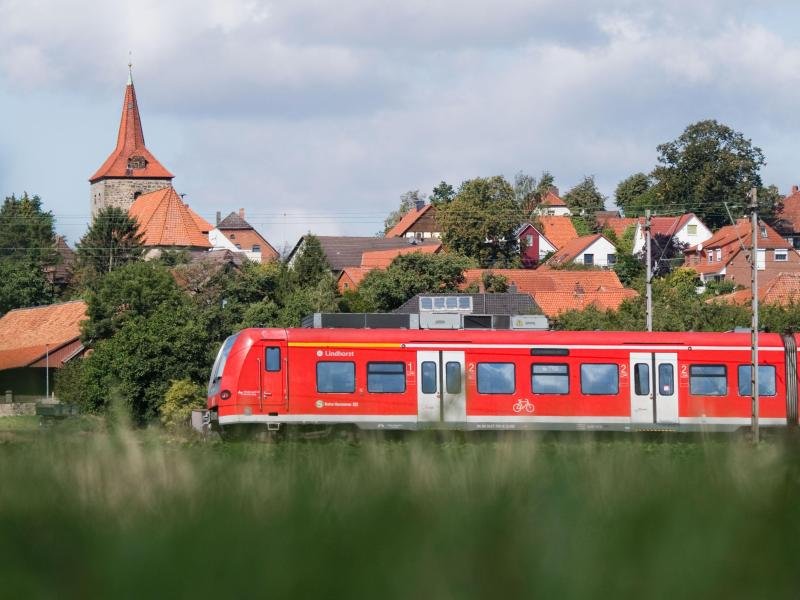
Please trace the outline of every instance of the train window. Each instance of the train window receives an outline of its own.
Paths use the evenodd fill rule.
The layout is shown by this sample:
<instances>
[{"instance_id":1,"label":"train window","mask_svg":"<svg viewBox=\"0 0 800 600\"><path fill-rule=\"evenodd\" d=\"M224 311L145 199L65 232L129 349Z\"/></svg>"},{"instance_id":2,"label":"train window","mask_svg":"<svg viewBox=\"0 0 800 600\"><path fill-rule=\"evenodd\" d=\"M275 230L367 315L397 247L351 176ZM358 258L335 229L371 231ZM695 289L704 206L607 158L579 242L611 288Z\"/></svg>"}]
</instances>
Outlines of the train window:
<instances>
[{"instance_id":1,"label":"train window","mask_svg":"<svg viewBox=\"0 0 800 600\"><path fill-rule=\"evenodd\" d=\"M405 392L406 387L405 378L405 366L403 362L394 362L390 363L368 363L367 368L367 383L368 391L372 393L400 393Z\"/></svg>"},{"instance_id":2,"label":"train window","mask_svg":"<svg viewBox=\"0 0 800 600\"><path fill-rule=\"evenodd\" d=\"M618 364L581 364L581 393L588 395L614 395L618 393L619 389Z\"/></svg>"},{"instance_id":3,"label":"train window","mask_svg":"<svg viewBox=\"0 0 800 600\"><path fill-rule=\"evenodd\" d=\"M321 393L351 393L355 391L355 364L351 362L340 362L318 362L316 370L317 372L317 391Z\"/></svg>"},{"instance_id":4,"label":"train window","mask_svg":"<svg viewBox=\"0 0 800 600\"><path fill-rule=\"evenodd\" d=\"M266 347L265 366L265 370L271 372L280 371L281 367L281 362L280 347Z\"/></svg>"},{"instance_id":5,"label":"train window","mask_svg":"<svg viewBox=\"0 0 800 600\"><path fill-rule=\"evenodd\" d=\"M212 395L218 392L219 386L230 351L238 336L237 334L227 338L221 346L212 369L208 390L209 395Z\"/></svg>"},{"instance_id":6,"label":"train window","mask_svg":"<svg viewBox=\"0 0 800 600\"><path fill-rule=\"evenodd\" d=\"M422 363L421 374L421 389L422 393L431 394L437 392L437 364L432 361L426 361Z\"/></svg>"},{"instance_id":7,"label":"train window","mask_svg":"<svg viewBox=\"0 0 800 600\"><path fill-rule=\"evenodd\" d=\"M565 364L539 364L533 363L531 371L531 380L532 392L535 394L569 394L569 379L568 366Z\"/></svg>"},{"instance_id":8,"label":"train window","mask_svg":"<svg viewBox=\"0 0 800 600\"><path fill-rule=\"evenodd\" d=\"M445 369L446 390L448 394L461 394L461 362L451 361L453 362L446 362Z\"/></svg>"},{"instance_id":9,"label":"train window","mask_svg":"<svg viewBox=\"0 0 800 600\"><path fill-rule=\"evenodd\" d=\"M671 396L674 392L674 371L673 364L663 363L658 365L658 394L665 396Z\"/></svg>"},{"instance_id":10,"label":"train window","mask_svg":"<svg viewBox=\"0 0 800 600\"><path fill-rule=\"evenodd\" d=\"M690 365L690 393L694 395L713 395L722 396L727 395L727 374L725 365Z\"/></svg>"},{"instance_id":11,"label":"train window","mask_svg":"<svg viewBox=\"0 0 800 600\"><path fill-rule=\"evenodd\" d=\"M758 370L758 378L759 376L758 388L759 396L776 396L776 371L774 366L770 365L759 365ZM751 365L739 365L738 370L738 388L740 396L751 396L752 384L751 380L752 370Z\"/></svg>"},{"instance_id":12,"label":"train window","mask_svg":"<svg viewBox=\"0 0 800 600\"><path fill-rule=\"evenodd\" d=\"M635 395L650 395L650 365L646 363L636 363L634 367L635 391Z\"/></svg>"},{"instance_id":13,"label":"train window","mask_svg":"<svg viewBox=\"0 0 800 600\"><path fill-rule=\"evenodd\" d=\"M477 382L478 392L484 394L510 394L515 392L515 369L513 363L478 363L477 368Z\"/></svg>"}]
</instances>

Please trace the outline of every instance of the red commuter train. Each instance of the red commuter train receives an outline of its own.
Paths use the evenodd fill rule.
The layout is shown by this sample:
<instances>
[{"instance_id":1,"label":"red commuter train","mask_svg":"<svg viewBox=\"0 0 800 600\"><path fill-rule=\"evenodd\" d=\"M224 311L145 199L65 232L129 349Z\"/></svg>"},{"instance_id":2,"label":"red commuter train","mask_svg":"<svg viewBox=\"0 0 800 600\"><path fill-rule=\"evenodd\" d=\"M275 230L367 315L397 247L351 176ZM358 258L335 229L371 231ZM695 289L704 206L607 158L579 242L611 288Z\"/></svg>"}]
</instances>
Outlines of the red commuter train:
<instances>
[{"instance_id":1,"label":"red commuter train","mask_svg":"<svg viewBox=\"0 0 800 600\"><path fill-rule=\"evenodd\" d=\"M699 333L564 331L267 328L244 330L224 341L213 367L207 396L210 421L226 433L251 423L272 430L299 425L321 427L347 425L365 429L440 429L734 430L751 424L751 341L749 333ZM788 426L798 424L796 335L759 334L760 426Z\"/></svg>"}]
</instances>

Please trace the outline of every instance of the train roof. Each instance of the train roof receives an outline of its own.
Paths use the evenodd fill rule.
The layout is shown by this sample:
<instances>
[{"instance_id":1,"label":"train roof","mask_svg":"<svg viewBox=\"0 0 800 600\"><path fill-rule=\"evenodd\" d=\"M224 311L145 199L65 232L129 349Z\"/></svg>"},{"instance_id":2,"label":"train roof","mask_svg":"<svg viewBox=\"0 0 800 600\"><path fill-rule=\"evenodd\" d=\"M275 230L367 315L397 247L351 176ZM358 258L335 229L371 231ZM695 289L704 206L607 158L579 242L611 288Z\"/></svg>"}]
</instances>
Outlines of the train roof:
<instances>
[{"instance_id":1,"label":"train roof","mask_svg":"<svg viewBox=\"0 0 800 600\"><path fill-rule=\"evenodd\" d=\"M513 330L452 330L311 328L266 328L244 330L240 333L255 341L259 339L293 342L345 343L350 342L390 342L403 343L424 342L491 344L572 345L647 344L651 345L666 344L717 346L742 346L751 344L751 333L735 332L642 332L620 331L547 331ZM781 335L774 333L759 333L759 347L783 346Z\"/></svg>"}]
</instances>

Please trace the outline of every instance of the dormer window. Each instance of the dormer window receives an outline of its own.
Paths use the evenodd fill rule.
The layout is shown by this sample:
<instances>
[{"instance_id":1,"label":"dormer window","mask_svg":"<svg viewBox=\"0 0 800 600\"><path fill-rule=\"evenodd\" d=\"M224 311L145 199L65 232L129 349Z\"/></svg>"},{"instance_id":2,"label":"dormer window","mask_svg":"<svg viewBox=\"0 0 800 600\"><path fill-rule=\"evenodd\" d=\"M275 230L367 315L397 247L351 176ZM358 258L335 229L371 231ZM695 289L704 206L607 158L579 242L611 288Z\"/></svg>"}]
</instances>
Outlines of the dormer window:
<instances>
[{"instance_id":1,"label":"dormer window","mask_svg":"<svg viewBox=\"0 0 800 600\"><path fill-rule=\"evenodd\" d=\"M761 225L760 228L760 233L762 238L766 238L767 236L767 229L765 225Z\"/></svg>"},{"instance_id":2,"label":"dormer window","mask_svg":"<svg viewBox=\"0 0 800 600\"><path fill-rule=\"evenodd\" d=\"M134 170L137 169L143 169L147 167L147 162L145 158L141 156L134 156L128 159L128 169Z\"/></svg>"}]
</instances>

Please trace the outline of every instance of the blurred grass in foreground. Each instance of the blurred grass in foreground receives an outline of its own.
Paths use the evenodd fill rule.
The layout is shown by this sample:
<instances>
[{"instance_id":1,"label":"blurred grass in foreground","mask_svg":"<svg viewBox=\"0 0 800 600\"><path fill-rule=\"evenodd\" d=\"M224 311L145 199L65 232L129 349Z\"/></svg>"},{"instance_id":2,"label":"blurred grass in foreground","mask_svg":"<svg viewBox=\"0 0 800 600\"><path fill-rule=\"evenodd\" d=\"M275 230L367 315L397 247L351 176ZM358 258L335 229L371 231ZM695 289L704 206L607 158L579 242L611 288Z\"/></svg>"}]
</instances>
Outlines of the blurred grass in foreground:
<instances>
[{"instance_id":1,"label":"blurred grass in foreground","mask_svg":"<svg viewBox=\"0 0 800 600\"><path fill-rule=\"evenodd\" d=\"M96 431L80 426L0 439L0 595L8 597L71 598L104 597L205 597L490 598L515 597L574 598L618 597L699 598L798 597L800 537L800 473L795 442L775 439L756 449L736 437L639 440L631 437L513 435L444 442L420 433L400 441L328 442L231 445L185 441L149 431Z\"/></svg>"}]
</instances>

